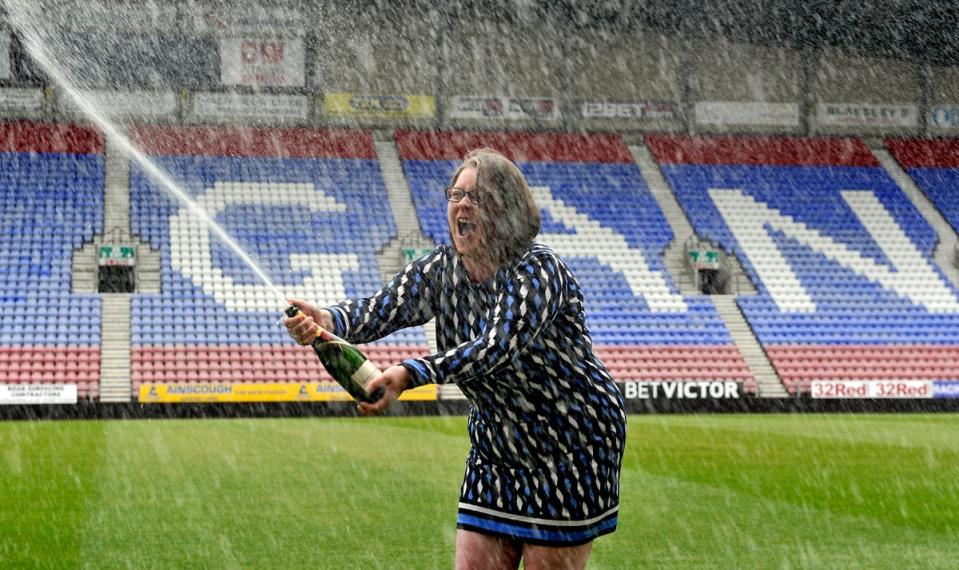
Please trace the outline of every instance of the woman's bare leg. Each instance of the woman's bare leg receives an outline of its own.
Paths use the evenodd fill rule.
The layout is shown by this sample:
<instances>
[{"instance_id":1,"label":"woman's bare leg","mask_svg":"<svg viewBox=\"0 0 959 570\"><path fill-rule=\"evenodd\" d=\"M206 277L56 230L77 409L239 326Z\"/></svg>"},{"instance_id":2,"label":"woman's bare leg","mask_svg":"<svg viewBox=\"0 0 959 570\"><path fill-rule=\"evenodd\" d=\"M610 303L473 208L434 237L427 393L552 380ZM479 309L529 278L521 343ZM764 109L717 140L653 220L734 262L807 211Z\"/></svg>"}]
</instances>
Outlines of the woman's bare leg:
<instances>
[{"instance_id":1,"label":"woman's bare leg","mask_svg":"<svg viewBox=\"0 0 959 570\"><path fill-rule=\"evenodd\" d=\"M525 570L584 570L592 548L592 541L585 544L573 547L558 547L540 546L528 544L523 544L522 555Z\"/></svg>"},{"instance_id":2,"label":"woman's bare leg","mask_svg":"<svg viewBox=\"0 0 959 570\"><path fill-rule=\"evenodd\" d=\"M517 570L523 551L522 544L512 541L466 530L458 529L456 536L456 553L455 566L456 570Z\"/></svg>"}]
</instances>

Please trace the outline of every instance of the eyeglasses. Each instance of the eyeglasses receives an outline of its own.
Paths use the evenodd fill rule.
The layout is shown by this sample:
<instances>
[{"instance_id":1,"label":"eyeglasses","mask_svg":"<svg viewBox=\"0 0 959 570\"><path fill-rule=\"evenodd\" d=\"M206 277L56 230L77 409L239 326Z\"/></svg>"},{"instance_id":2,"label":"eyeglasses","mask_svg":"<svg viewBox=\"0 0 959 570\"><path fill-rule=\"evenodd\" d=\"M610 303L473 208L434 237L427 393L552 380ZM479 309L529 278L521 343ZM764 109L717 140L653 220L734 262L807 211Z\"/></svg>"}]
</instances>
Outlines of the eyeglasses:
<instances>
[{"instance_id":1,"label":"eyeglasses","mask_svg":"<svg viewBox=\"0 0 959 570\"><path fill-rule=\"evenodd\" d=\"M454 187L449 187L445 189L445 194L448 201L456 203L460 202L463 198L469 196L470 201L477 206L483 205L490 197L490 193L485 191L479 190L468 191Z\"/></svg>"}]
</instances>

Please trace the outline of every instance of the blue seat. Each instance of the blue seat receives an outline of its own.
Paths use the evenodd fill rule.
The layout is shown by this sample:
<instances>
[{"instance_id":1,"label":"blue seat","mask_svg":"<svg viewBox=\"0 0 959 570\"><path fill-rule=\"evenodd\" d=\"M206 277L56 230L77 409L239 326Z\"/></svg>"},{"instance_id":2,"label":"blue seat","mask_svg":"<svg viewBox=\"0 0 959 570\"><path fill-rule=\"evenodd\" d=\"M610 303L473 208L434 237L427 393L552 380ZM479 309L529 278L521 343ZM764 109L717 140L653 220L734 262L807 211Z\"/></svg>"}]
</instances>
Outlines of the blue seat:
<instances>
[{"instance_id":1,"label":"blue seat","mask_svg":"<svg viewBox=\"0 0 959 570\"><path fill-rule=\"evenodd\" d=\"M66 155L46 153L8 153L0 153L0 209L4 214L4 225L0 240L0 262L4 275L0 282L0 293L4 314L14 317L0 323L0 345L8 343L1 339L18 338L17 344L84 345L99 345L99 298L72 294L71 286L72 253L102 228L103 210L103 161L100 155ZM36 317L36 306L55 304L62 313L80 316L69 335L60 332L60 326Z\"/></svg>"},{"instance_id":2,"label":"blue seat","mask_svg":"<svg viewBox=\"0 0 959 570\"><path fill-rule=\"evenodd\" d=\"M918 250L935 266L932 254L936 233L882 168L859 166L785 166L665 164L662 170L697 233L738 255L751 279L758 284L760 295L753 298L739 298L739 305L762 344L816 344L925 343L942 334L933 330L934 323L946 322L951 331L959 329L959 314L933 314L846 267L826 258L806 245L774 237L780 250L816 305L815 313L784 313L776 306L759 276L728 228L708 193L710 188L735 188L781 212L881 263L887 262L885 255L839 193L851 187L872 190ZM894 310L897 318L891 322L882 317ZM917 281L917 289L925 284Z\"/></svg>"},{"instance_id":3,"label":"blue seat","mask_svg":"<svg viewBox=\"0 0 959 570\"><path fill-rule=\"evenodd\" d=\"M635 164L568 162L521 162L517 163L532 186L548 186L554 196L606 227L613 228L622 235L630 246L642 249L651 268L664 273L672 291L678 293L678 288L669 278L662 261L662 253L673 237L673 233ZM669 331L672 326L681 331L680 342L691 344L731 344L731 338L711 303L697 298L686 298L688 312L656 314L657 320L632 325L641 331L626 334L607 318L607 313L631 312L644 317L652 314L644 300L634 295L622 275L594 259L576 257L567 259L585 293L590 329L596 342L603 344L629 344L633 345L676 344L678 339ZM449 243L446 216L446 201L441 192L458 163L454 161L409 159L400 156L423 232L438 243ZM574 228L566 228L544 211L542 232L574 232Z\"/></svg>"},{"instance_id":4,"label":"blue seat","mask_svg":"<svg viewBox=\"0 0 959 570\"><path fill-rule=\"evenodd\" d=\"M366 159L330 158L285 158L254 156L156 156L152 158L176 179L190 196L198 196L219 181L247 183L278 182L310 183L348 208L344 213L317 214L286 206L261 204L228 207L216 218L256 260L279 287L299 284L306 272L290 270L289 255L296 253L334 253L355 255L361 260L359 269L344 275L344 285L348 296L367 296L381 285L376 253L397 234L378 161ZM161 294L144 303L133 303L133 320L141 323L133 337L134 344L217 344L228 338L229 344L289 344L289 340L274 319L261 314L237 312L225 314L224 305L198 287L172 266L169 221L180 205L164 193L135 165L131 165L131 227L161 253ZM212 264L239 283L259 284L259 280L238 257L214 239L211 243ZM227 318L232 326L226 336L221 325L209 321ZM417 344L426 344L422 327L410 337ZM183 324L179 329L165 330L166 323ZM298 227L291 227L291 220L297 220Z\"/></svg>"}]
</instances>

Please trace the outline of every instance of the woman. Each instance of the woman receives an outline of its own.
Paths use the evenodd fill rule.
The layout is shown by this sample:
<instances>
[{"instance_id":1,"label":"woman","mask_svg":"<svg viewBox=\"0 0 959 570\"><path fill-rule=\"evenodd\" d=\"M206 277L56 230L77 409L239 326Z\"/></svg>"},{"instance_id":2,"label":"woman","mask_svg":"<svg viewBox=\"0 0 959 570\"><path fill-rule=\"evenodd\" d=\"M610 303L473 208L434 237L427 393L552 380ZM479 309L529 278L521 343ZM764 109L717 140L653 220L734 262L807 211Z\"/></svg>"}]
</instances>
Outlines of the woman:
<instances>
[{"instance_id":1,"label":"woman","mask_svg":"<svg viewBox=\"0 0 959 570\"><path fill-rule=\"evenodd\" d=\"M390 367L369 383L369 392L383 386L386 394L374 404L360 403L362 415L384 411L403 391L429 382L455 382L470 401L468 428L471 444L457 517L456 568L516 568L522 558L526 568L584 568L594 537L614 531L617 524L620 468L625 438L625 416L621 394L595 353L585 322L582 291L571 272L550 248L532 241L539 231L540 213L521 171L512 162L492 149L481 149L468 153L445 192L451 242L413 262L371 298L349 301L321 310L299 299L290 299L306 313L286 320L290 335L301 344L309 344L317 324L354 343L366 343L435 317L438 353Z\"/></svg>"}]
</instances>

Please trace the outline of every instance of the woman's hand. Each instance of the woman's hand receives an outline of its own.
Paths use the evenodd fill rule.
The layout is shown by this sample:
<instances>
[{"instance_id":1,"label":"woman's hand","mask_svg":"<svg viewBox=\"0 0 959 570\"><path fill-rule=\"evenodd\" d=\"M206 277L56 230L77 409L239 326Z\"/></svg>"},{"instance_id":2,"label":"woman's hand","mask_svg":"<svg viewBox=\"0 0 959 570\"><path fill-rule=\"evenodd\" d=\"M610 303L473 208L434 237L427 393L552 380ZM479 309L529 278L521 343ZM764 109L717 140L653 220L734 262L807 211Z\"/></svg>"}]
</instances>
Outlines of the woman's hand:
<instances>
[{"instance_id":1,"label":"woman's hand","mask_svg":"<svg viewBox=\"0 0 959 570\"><path fill-rule=\"evenodd\" d=\"M294 317L285 317L284 322L288 330L288 334L300 345L310 345L315 338L318 326L329 331L334 330L334 323L331 313L324 309L320 309L307 301L299 299L288 299L288 303L297 305L301 311Z\"/></svg>"},{"instance_id":2,"label":"woman's hand","mask_svg":"<svg viewBox=\"0 0 959 570\"><path fill-rule=\"evenodd\" d=\"M384 387L384 395L376 402L372 403L360 402L358 408L360 414L364 416L381 412L394 402L403 391L409 387L412 379L409 371L403 366L396 365L389 368L380 375L370 381L366 387L367 392L373 394L379 387Z\"/></svg>"}]
</instances>

